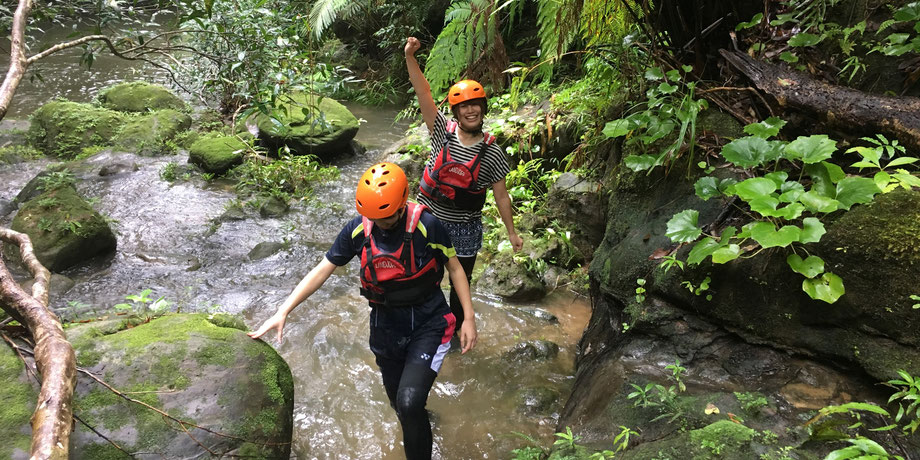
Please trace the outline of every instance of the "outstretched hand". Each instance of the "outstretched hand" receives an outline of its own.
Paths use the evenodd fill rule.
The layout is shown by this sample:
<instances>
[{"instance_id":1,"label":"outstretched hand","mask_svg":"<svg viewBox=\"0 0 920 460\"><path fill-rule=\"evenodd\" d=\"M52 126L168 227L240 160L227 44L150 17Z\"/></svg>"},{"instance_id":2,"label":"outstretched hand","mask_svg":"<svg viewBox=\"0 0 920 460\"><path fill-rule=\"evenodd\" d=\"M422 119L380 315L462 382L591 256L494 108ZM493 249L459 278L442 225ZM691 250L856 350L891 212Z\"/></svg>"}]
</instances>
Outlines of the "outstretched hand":
<instances>
[{"instance_id":1,"label":"outstretched hand","mask_svg":"<svg viewBox=\"0 0 920 460\"><path fill-rule=\"evenodd\" d=\"M280 344L282 342L284 325L286 320L286 315L276 313L262 324L258 330L246 334L253 339L258 339L269 331L275 329L277 332L277 339Z\"/></svg>"},{"instance_id":2,"label":"outstretched hand","mask_svg":"<svg viewBox=\"0 0 920 460\"><path fill-rule=\"evenodd\" d=\"M408 37L404 50L406 57L413 56L420 49L421 45L420 41L415 37Z\"/></svg>"},{"instance_id":3,"label":"outstretched hand","mask_svg":"<svg viewBox=\"0 0 920 460\"><path fill-rule=\"evenodd\" d=\"M509 235L509 241L512 246L513 252L520 252L523 247L523 240L518 234L514 233L514 234Z\"/></svg>"}]
</instances>

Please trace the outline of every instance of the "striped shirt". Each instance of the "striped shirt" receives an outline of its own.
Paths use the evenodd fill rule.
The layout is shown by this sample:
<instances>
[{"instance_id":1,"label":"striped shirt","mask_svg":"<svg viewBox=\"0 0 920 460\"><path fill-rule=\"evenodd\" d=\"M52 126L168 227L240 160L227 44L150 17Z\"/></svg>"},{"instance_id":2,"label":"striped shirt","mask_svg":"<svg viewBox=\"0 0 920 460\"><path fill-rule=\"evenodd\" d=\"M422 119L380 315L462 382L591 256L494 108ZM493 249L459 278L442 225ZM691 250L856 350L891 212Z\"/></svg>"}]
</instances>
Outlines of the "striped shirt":
<instances>
[{"instance_id":1,"label":"striped shirt","mask_svg":"<svg viewBox=\"0 0 920 460\"><path fill-rule=\"evenodd\" d=\"M431 141L431 151L425 167L431 169L446 142L449 146L449 154L452 160L465 163L469 162L481 151L483 139L470 146L464 146L456 134L447 132L447 120L443 113L438 112L430 137ZM477 182L477 189L489 188L493 183L504 180L510 169L506 155L500 146L494 143L488 145L480 161L481 166ZM418 202L427 206L432 213L441 220L452 222L468 222L481 220L481 210L472 211L459 209L448 204L443 204L435 201L420 193L416 196Z\"/></svg>"}]
</instances>

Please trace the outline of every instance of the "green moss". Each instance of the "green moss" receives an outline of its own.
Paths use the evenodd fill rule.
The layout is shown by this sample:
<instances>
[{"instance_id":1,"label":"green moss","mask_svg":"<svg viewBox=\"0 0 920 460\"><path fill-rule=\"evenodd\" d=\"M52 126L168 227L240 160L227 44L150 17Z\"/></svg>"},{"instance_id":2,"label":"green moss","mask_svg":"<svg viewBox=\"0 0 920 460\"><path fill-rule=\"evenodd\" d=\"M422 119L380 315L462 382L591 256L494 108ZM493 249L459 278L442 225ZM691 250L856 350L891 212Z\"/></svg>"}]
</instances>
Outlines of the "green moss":
<instances>
[{"instance_id":1,"label":"green moss","mask_svg":"<svg viewBox=\"0 0 920 460\"><path fill-rule=\"evenodd\" d=\"M249 146L235 136L207 135L201 137L189 147L189 162L197 165L207 172L211 173L222 174L234 166L243 163L243 153Z\"/></svg>"},{"instance_id":2,"label":"green moss","mask_svg":"<svg viewBox=\"0 0 920 460\"><path fill-rule=\"evenodd\" d=\"M192 315L167 315L153 320L148 323L126 330L118 334L118 338L110 335L98 339L103 342L116 343L129 355L138 355L146 352L148 347L157 343L176 343L188 341L191 333L202 335L217 340L226 341L235 331L231 329L218 327L208 321L206 314L196 314Z\"/></svg>"},{"instance_id":3,"label":"green moss","mask_svg":"<svg viewBox=\"0 0 920 460\"><path fill-rule=\"evenodd\" d=\"M266 388L269 397L274 401L280 404L285 403L286 397L284 389L293 387L293 382L291 374L288 367L281 357L272 349L263 353L264 360L264 364L260 372L261 379Z\"/></svg>"},{"instance_id":4,"label":"green moss","mask_svg":"<svg viewBox=\"0 0 920 460\"><path fill-rule=\"evenodd\" d=\"M0 351L0 383L0 398L3 402L0 406L0 435L5 440L0 449L0 458L11 458L14 451L21 450L25 452L29 451L31 439L29 435L22 433L22 428L28 425L35 406L37 391L29 384L22 380L25 373L22 363L13 351L6 346L1 346Z\"/></svg>"},{"instance_id":5,"label":"green moss","mask_svg":"<svg viewBox=\"0 0 920 460\"><path fill-rule=\"evenodd\" d=\"M77 452L73 452L74 458L83 458L97 460L125 460L134 458L110 444L106 443L101 443L99 444L86 444Z\"/></svg>"},{"instance_id":6,"label":"green moss","mask_svg":"<svg viewBox=\"0 0 920 460\"><path fill-rule=\"evenodd\" d=\"M196 352L194 356L195 360L201 365L209 365L228 366L232 364L235 356L235 351L226 345L218 344L209 344Z\"/></svg>"},{"instance_id":7,"label":"green moss","mask_svg":"<svg viewBox=\"0 0 920 460\"><path fill-rule=\"evenodd\" d=\"M46 104L34 112L31 118L31 123L27 136L33 146L46 155L70 159L81 153L83 148L98 145L110 145L124 122L124 116L118 112L85 104L61 100L56 100Z\"/></svg>"},{"instance_id":8,"label":"green moss","mask_svg":"<svg viewBox=\"0 0 920 460\"><path fill-rule=\"evenodd\" d=\"M242 434L247 433L252 434L259 433L263 434L272 433L277 430L278 416L277 410L273 408L265 408L259 412L256 416L247 417L241 424L239 428L238 434Z\"/></svg>"},{"instance_id":9,"label":"green moss","mask_svg":"<svg viewBox=\"0 0 920 460\"><path fill-rule=\"evenodd\" d=\"M133 426L137 431L137 444L133 446L121 446L129 451L145 450L160 445L172 436L171 431L167 426L175 422L166 421L160 414L141 405L126 400L107 389L95 389L84 397L74 398L74 408L92 425L98 425L103 427L107 430L117 430L125 426ZM128 397L154 407L162 407L157 393L161 389L155 385L147 383L133 385L122 390ZM171 416L189 421L185 415L178 411L169 411Z\"/></svg>"},{"instance_id":10,"label":"green moss","mask_svg":"<svg viewBox=\"0 0 920 460\"><path fill-rule=\"evenodd\" d=\"M690 440L693 446L701 453L693 458L706 459L714 455L724 458L745 458L745 452L749 452L749 445L757 431L728 420L721 420L705 427L690 432Z\"/></svg>"},{"instance_id":11,"label":"green moss","mask_svg":"<svg viewBox=\"0 0 920 460\"><path fill-rule=\"evenodd\" d=\"M113 143L120 149L134 151L143 154L166 154L173 153L176 145L172 140L180 133L188 130L191 125L191 118L187 115L171 109L166 109L147 114L138 114L128 117L127 121Z\"/></svg>"},{"instance_id":12,"label":"green moss","mask_svg":"<svg viewBox=\"0 0 920 460\"><path fill-rule=\"evenodd\" d=\"M98 97L100 103L107 108L125 112L145 112L166 109L171 109L179 111L187 111L188 107L183 101L164 87L140 81L117 84L101 91Z\"/></svg>"},{"instance_id":13,"label":"green moss","mask_svg":"<svg viewBox=\"0 0 920 460\"><path fill-rule=\"evenodd\" d=\"M879 260L901 261L912 265L920 261L920 245L918 240L920 231L920 193L899 190L891 193L879 196L871 206L856 207L842 216L836 225L843 229L840 233L840 245L859 247L864 251L870 260Z\"/></svg>"},{"instance_id":14,"label":"green moss","mask_svg":"<svg viewBox=\"0 0 920 460\"><path fill-rule=\"evenodd\" d=\"M37 159L43 157L43 155L39 150L27 145L10 145L8 146L0 147L0 164L10 164Z\"/></svg>"},{"instance_id":15,"label":"green moss","mask_svg":"<svg viewBox=\"0 0 920 460\"><path fill-rule=\"evenodd\" d=\"M86 349L84 348L77 353L77 364L82 367L91 367L99 363L99 362L104 355L103 353L97 350L93 349Z\"/></svg>"},{"instance_id":16,"label":"green moss","mask_svg":"<svg viewBox=\"0 0 920 460\"><path fill-rule=\"evenodd\" d=\"M249 329L244 322L239 316L221 313L208 315L208 321L219 327L236 329L247 332Z\"/></svg>"},{"instance_id":17,"label":"green moss","mask_svg":"<svg viewBox=\"0 0 920 460\"><path fill-rule=\"evenodd\" d=\"M171 389L184 389L188 384L188 378L179 370L186 357L187 353L186 347L182 347L171 349L170 353L159 353L157 360L149 371L155 379ZM155 353L155 350L150 350Z\"/></svg>"}]
</instances>

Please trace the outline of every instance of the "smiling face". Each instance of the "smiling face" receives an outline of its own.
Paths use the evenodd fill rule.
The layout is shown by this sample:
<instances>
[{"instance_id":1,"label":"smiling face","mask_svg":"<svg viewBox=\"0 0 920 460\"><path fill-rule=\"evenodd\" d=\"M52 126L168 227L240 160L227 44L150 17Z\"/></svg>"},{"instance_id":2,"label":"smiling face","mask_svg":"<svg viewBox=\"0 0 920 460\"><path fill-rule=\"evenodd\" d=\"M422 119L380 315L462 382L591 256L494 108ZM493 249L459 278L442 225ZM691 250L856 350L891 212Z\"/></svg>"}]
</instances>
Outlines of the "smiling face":
<instances>
[{"instance_id":1,"label":"smiling face","mask_svg":"<svg viewBox=\"0 0 920 460\"><path fill-rule=\"evenodd\" d=\"M483 108L483 100L479 99L467 101L459 103L452 108L454 116L462 130L469 132L477 132L481 131L484 113Z\"/></svg>"}]
</instances>

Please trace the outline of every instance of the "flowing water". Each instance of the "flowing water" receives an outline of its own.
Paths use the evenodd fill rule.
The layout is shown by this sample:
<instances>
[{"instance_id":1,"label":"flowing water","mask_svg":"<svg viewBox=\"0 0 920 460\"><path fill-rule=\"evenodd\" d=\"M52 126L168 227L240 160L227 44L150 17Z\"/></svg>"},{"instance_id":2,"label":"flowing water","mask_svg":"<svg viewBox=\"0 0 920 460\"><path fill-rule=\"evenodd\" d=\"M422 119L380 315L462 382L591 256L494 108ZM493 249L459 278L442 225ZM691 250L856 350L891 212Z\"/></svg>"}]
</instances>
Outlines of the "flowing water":
<instances>
[{"instance_id":1,"label":"flowing water","mask_svg":"<svg viewBox=\"0 0 920 460\"><path fill-rule=\"evenodd\" d=\"M151 298L162 296L173 303L173 311L218 311L241 314L253 330L272 314L300 279L320 260L344 222L353 215L353 187L361 173L379 157L379 151L402 136L406 126L392 123L397 110L350 106L357 117L364 119L357 138L369 147L368 153L339 161L341 180L318 187L315 202L297 204L282 218L259 218L257 211L244 219L218 219L237 197L227 183L204 181L197 176L171 183L158 178L161 170L169 161L185 165L186 155L151 158L106 151L87 160L77 187L100 212L112 219L119 243L116 254L64 272L76 285L52 298L52 306L65 318L108 315L128 295L151 289ZM474 290L474 301L480 338L477 348L466 355L449 354L428 400L434 424L437 457L445 459L507 458L511 449L527 444L516 432L545 440L552 437L558 412L572 382L574 347L590 315L586 300L560 291L533 305L507 303ZM290 364L295 380L294 457L305 459L402 459L401 434L394 412L389 406L367 343L369 309L357 289L357 269L355 261L333 274L324 287L289 316L283 344L266 337ZM27 182L51 161L42 160L18 165L0 165L0 210ZM560 345L560 354L551 360L514 363L503 356L518 342L547 339ZM558 394L557 402L541 415L533 415L521 410L520 389L545 386ZM55 84L28 88L10 118L24 118L32 109L59 93ZM78 73L79 100L90 100L98 89L111 83ZM251 261L247 253L259 242L282 242L286 246L270 257ZM558 316L557 324L539 319L519 308L537 306ZM104 176L98 174L103 165L121 165L121 172ZM8 226L15 213L0 216L0 226ZM130 67L106 75L136 72ZM56 80L46 72L45 81ZM69 72L71 63L60 67Z\"/></svg>"}]
</instances>

